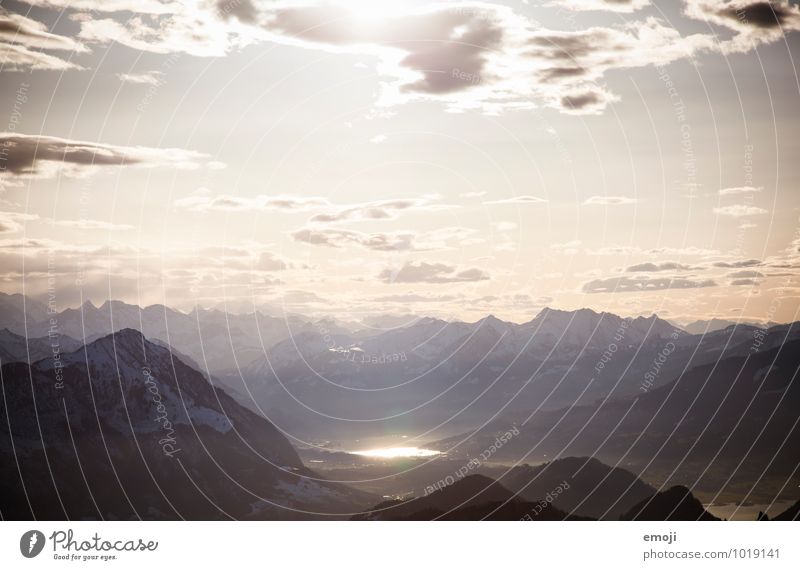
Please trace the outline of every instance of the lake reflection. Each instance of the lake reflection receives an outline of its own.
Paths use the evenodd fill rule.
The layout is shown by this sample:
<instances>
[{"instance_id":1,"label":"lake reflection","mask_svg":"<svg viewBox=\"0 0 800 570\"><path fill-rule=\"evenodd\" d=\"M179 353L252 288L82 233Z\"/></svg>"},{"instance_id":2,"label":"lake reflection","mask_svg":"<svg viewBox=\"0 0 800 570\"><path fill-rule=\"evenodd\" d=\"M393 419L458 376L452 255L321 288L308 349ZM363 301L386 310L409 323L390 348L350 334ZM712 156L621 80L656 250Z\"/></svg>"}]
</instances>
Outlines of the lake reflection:
<instances>
[{"instance_id":1,"label":"lake reflection","mask_svg":"<svg viewBox=\"0 0 800 570\"><path fill-rule=\"evenodd\" d=\"M353 451L352 453L357 455L380 458L400 458L423 457L427 457L439 455L440 451L415 447L389 447L360 451Z\"/></svg>"}]
</instances>

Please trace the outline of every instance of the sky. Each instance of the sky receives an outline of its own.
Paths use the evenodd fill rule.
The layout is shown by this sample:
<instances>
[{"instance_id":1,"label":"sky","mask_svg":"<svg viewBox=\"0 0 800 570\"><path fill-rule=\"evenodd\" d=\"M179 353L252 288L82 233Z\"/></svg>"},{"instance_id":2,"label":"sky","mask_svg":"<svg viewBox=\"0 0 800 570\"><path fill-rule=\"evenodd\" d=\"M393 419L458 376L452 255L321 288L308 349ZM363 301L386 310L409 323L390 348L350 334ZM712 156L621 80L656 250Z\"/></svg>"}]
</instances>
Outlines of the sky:
<instances>
[{"instance_id":1,"label":"sky","mask_svg":"<svg viewBox=\"0 0 800 570\"><path fill-rule=\"evenodd\" d=\"M743 0L564 0L497 2L174 0L1 0L0 19L0 291L25 294L61 308L114 299L190 310L196 306L248 311L256 308L356 320L372 314L416 314L473 321L488 314L523 323L546 306L568 310L584 307L630 316L655 313L678 322L715 318L786 322L797 320L800 297L800 90L796 62L800 53L800 10L796 3Z\"/></svg>"}]
</instances>

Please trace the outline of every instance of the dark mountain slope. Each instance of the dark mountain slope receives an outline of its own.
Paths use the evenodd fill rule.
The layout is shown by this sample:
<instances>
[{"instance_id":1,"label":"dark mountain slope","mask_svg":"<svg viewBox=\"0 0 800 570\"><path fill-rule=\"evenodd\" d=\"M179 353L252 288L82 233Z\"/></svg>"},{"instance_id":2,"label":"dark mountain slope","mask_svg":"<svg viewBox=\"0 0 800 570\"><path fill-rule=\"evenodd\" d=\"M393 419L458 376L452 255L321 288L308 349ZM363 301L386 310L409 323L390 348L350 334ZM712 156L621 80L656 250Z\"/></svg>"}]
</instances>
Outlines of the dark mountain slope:
<instances>
[{"instance_id":1,"label":"dark mountain slope","mask_svg":"<svg viewBox=\"0 0 800 570\"><path fill-rule=\"evenodd\" d=\"M622 520L663 521L719 521L720 519L711 515L693 495L688 488L681 486L675 486L665 491L657 493L636 505L621 517Z\"/></svg>"},{"instance_id":2,"label":"dark mountain slope","mask_svg":"<svg viewBox=\"0 0 800 570\"><path fill-rule=\"evenodd\" d=\"M114 333L62 358L63 368L54 367L51 358L34 364L14 363L2 366L2 405L0 409L0 510L6 519L110 518L115 519L303 518L301 511L348 512L365 497L343 486L315 481L285 437L272 424L243 407L165 349L149 342L138 332L129 329Z\"/></svg>"},{"instance_id":3,"label":"dark mountain slope","mask_svg":"<svg viewBox=\"0 0 800 570\"><path fill-rule=\"evenodd\" d=\"M615 520L634 505L655 493L655 489L627 470L619 468L613 468L593 458L568 457L533 467L526 465L514 468L498 480L505 486L518 493L521 498L534 501L544 497L564 482L568 483L570 489L556 496L553 505L563 511L586 517Z\"/></svg>"}]
</instances>

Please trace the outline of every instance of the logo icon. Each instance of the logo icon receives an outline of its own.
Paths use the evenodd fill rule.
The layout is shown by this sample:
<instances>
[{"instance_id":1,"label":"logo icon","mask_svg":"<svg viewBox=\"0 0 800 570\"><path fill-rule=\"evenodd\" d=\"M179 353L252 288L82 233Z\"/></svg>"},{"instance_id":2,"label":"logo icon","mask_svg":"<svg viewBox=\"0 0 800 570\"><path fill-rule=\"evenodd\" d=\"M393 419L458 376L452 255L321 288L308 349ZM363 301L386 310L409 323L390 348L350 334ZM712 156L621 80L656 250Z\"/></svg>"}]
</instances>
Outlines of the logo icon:
<instances>
[{"instance_id":1,"label":"logo icon","mask_svg":"<svg viewBox=\"0 0 800 570\"><path fill-rule=\"evenodd\" d=\"M23 534L20 540L20 550L23 556L27 558L33 558L40 554L45 545L45 536L41 531L35 530L30 530Z\"/></svg>"}]
</instances>

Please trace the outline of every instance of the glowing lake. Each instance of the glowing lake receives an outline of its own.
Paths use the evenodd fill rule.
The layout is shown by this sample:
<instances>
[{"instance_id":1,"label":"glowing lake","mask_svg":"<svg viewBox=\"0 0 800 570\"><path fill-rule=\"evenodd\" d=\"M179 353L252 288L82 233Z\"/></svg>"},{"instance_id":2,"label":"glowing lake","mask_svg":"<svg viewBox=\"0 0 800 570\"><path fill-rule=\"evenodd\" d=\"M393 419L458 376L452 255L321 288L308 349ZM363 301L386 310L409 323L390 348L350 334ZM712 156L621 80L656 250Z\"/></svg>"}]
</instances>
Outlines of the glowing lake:
<instances>
[{"instance_id":1,"label":"glowing lake","mask_svg":"<svg viewBox=\"0 0 800 570\"><path fill-rule=\"evenodd\" d=\"M389 459L394 458L429 457L439 455L441 452L434 450L415 447L387 447L361 451L353 451L352 454L364 456Z\"/></svg>"}]
</instances>

